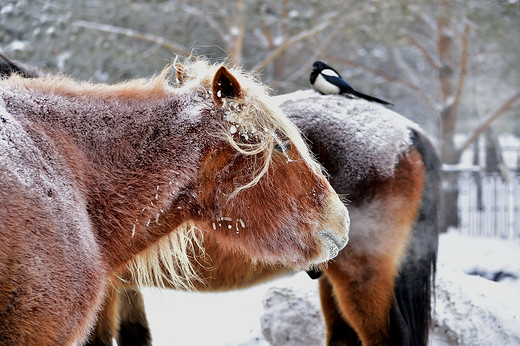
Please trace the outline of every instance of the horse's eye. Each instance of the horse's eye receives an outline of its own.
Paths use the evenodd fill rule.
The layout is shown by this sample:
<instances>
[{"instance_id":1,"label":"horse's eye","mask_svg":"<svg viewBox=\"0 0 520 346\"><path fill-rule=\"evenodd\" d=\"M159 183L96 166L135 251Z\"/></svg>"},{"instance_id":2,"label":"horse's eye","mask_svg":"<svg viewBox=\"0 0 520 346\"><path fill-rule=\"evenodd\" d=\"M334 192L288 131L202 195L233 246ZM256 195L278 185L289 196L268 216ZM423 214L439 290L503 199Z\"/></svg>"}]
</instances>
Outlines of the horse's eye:
<instances>
[{"instance_id":1,"label":"horse's eye","mask_svg":"<svg viewBox=\"0 0 520 346\"><path fill-rule=\"evenodd\" d=\"M287 141L279 142L274 146L274 149L280 152L286 152L290 150L291 148L291 143L289 140L285 140Z\"/></svg>"}]
</instances>

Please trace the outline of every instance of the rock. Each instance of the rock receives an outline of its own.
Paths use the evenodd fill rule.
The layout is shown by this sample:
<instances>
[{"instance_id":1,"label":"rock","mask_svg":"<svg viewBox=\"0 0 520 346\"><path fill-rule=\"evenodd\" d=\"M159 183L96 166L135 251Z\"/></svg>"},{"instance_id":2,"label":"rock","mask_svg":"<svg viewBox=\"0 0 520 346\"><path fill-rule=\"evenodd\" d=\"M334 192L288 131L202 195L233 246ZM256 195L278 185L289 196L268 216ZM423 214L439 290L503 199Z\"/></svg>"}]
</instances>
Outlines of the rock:
<instances>
[{"instance_id":1,"label":"rock","mask_svg":"<svg viewBox=\"0 0 520 346\"><path fill-rule=\"evenodd\" d=\"M325 335L324 323L321 311L319 296L317 288L305 289L296 289L289 287L272 287L268 291L263 301L264 313L261 317L261 325L262 333L266 340L273 346L315 346L324 345Z\"/></svg>"},{"instance_id":2,"label":"rock","mask_svg":"<svg viewBox=\"0 0 520 346\"><path fill-rule=\"evenodd\" d=\"M464 274L442 265L438 269L434 322L434 335L439 339L450 345L520 345L520 295L507 286L479 277Z\"/></svg>"}]
</instances>

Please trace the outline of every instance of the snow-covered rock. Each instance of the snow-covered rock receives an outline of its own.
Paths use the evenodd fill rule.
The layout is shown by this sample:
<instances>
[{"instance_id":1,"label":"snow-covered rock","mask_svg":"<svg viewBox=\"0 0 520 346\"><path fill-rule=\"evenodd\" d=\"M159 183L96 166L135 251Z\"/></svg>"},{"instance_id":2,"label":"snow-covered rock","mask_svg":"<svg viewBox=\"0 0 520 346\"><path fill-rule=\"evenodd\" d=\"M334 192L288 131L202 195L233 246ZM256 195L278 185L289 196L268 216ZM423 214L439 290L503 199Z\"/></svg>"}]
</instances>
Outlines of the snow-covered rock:
<instances>
[{"instance_id":1,"label":"snow-covered rock","mask_svg":"<svg viewBox=\"0 0 520 346\"><path fill-rule=\"evenodd\" d=\"M312 346L323 345L325 336L323 316L322 316L318 292L316 288L308 289L296 289L289 287L273 287L268 290L263 302L264 312L260 320L263 335L268 342L273 346Z\"/></svg>"},{"instance_id":2,"label":"snow-covered rock","mask_svg":"<svg viewBox=\"0 0 520 346\"><path fill-rule=\"evenodd\" d=\"M508 286L479 277L458 272L444 264L439 267L436 288L436 296L434 322L434 332L436 339L441 340L453 345L520 345L520 293L514 291Z\"/></svg>"}]
</instances>

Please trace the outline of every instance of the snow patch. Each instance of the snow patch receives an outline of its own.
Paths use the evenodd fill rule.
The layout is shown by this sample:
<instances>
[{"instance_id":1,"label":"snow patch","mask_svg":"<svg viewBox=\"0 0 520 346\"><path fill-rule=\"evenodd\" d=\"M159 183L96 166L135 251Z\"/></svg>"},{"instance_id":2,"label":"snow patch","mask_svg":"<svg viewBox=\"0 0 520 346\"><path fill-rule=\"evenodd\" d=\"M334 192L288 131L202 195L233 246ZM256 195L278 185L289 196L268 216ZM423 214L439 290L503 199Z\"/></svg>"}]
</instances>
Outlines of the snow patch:
<instances>
[{"instance_id":1,"label":"snow patch","mask_svg":"<svg viewBox=\"0 0 520 346\"><path fill-rule=\"evenodd\" d=\"M506 286L480 277L468 275L457 271L444 263L438 267L438 275L436 289L436 302L434 320L434 335L442 336L454 345L470 345L474 346L483 345L520 345L520 294Z\"/></svg>"},{"instance_id":2,"label":"snow patch","mask_svg":"<svg viewBox=\"0 0 520 346\"><path fill-rule=\"evenodd\" d=\"M297 289L289 287L273 287L269 289L263 302L264 313L261 317L260 321L263 335L270 345L275 346L310 346L323 345L325 338L324 320L321 312L319 296L315 286L313 289Z\"/></svg>"}]
</instances>

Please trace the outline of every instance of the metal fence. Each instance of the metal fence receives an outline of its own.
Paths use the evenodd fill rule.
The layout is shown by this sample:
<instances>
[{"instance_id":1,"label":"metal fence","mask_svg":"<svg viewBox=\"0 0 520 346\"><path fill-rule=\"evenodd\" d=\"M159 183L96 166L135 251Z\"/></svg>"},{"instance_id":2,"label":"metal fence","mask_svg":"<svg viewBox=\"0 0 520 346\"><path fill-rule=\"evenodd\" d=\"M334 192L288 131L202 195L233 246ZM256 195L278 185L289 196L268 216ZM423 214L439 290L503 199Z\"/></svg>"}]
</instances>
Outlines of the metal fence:
<instances>
[{"instance_id":1,"label":"metal fence","mask_svg":"<svg viewBox=\"0 0 520 346\"><path fill-rule=\"evenodd\" d=\"M460 231L464 234L476 236L497 237L505 239L520 239L520 173L511 174L510 178L506 180L500 174L476 172L459 172L457 181L459 190L458 200L459 226Z\"/></svg>"}]
</instances>

